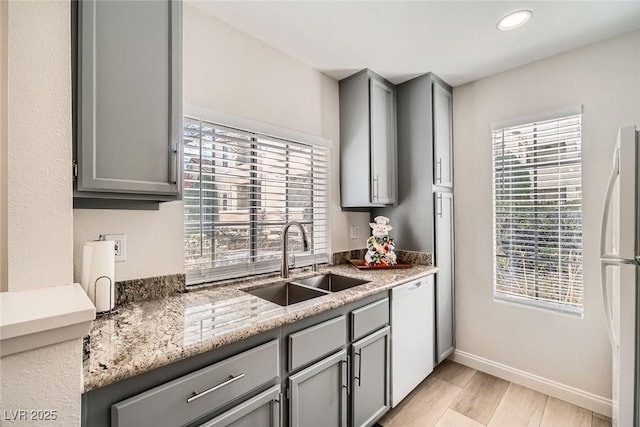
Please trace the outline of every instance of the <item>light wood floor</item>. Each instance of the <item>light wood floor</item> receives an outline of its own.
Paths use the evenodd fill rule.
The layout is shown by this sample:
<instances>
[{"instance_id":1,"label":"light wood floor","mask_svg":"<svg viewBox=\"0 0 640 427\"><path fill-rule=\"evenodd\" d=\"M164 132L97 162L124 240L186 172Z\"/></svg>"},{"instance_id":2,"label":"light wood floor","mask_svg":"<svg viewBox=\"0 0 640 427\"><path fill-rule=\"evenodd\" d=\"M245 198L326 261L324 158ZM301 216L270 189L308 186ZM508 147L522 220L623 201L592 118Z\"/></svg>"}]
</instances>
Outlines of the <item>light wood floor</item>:
<instances>
[{"instance_id":1,"label":"light wood floor","mask_svg":"<svg viewBox=\"0 0 640 427\"><path fill-rule=\"evenodd\" d=\"M562 427L600 427L611 426L611 419L546 395L450 361L445 361L436 368L433 373L396 407L390 410L379 422L383 427L426 427L430 426L473 427L485 426L498 427L538 426L543 427L555 426Z\"/></svg>"}]
</instances>

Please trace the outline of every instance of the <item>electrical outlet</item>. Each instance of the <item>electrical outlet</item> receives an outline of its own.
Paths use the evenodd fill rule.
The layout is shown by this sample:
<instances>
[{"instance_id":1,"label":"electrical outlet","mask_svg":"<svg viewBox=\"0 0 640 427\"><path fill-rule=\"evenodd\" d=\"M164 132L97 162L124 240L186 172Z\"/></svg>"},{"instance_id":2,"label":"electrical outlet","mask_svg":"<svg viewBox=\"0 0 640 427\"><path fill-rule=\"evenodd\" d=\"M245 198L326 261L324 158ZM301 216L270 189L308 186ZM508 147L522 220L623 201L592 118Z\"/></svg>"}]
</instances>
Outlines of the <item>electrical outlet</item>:
<instances>
[{"instance_id":1,"label":"electrical outlet","mask_svg":"<svg viewBox=\"0 0 640 427\"><path fill-rule=\"evenodd\" d=\"M351 225L350 228L350 235L351 239L359 239L360 237L360 229L358 225Z\"/></svg>"},{"instance_id":2,"label":"electrical outlet","mask_svg":"<svg viewBox=\"0 0 640 427\"><path fill-rule=\"evenodd\" d=\"M126 261L126 234L108 234L103 236L107 240L114 240L114 248L115 262L121 262Z\"/></svg>"}]
</instances>

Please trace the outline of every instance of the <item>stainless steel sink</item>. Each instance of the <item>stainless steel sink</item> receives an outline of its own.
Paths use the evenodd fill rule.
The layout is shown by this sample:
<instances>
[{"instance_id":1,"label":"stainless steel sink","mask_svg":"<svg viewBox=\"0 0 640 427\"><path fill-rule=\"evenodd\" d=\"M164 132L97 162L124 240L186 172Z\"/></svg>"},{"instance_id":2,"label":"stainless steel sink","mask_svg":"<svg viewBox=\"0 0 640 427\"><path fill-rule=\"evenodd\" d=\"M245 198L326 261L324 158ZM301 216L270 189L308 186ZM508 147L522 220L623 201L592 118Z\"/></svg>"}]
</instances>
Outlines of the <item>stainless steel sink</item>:
<instances>
[{"instance_id":1,"label":"stainless steel sink","mask_svg":"<svg viewBox=\"0 0 640 427\"><path fill-rule=\"evenodd\" d=\"M328 294L329 292L317 289L298 285L292 282L277 282L260 288L246 289L243 291L282 306L287 306L308 300Z\"/></svg>"},{"instance_id":2,"label":"stainless steel sink","mask_svg":"<svg viewBox=\"0 0 640 427\"><path fill-rule=\"evenodd\" d=\"M311 277L306 279L298 279L291 283L299 284L332 292L337 292L367 283L367 281L359 279L329 273L323 275Z\"/></svg>"}]
</instances>

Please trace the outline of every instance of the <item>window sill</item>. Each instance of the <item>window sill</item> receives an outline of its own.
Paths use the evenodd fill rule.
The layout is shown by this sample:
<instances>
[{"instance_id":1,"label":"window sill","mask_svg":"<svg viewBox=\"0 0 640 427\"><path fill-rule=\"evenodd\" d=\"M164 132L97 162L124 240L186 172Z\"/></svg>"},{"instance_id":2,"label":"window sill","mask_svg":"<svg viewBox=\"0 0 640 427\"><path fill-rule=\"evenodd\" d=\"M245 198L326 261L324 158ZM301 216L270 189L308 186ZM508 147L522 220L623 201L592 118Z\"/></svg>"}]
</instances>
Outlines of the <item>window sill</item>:
<instances>
[{"instance_id":1,"label":"window sill","mask_svg":"<svg viewBox=\"0 0 640 427\"><path fill-rule=\"evenodd\" d=\"M520 308L531 309L548 313L553 313L581 319L584 317L583 307L575 307L560 305L562 304L553 304L545 302L538 302L525 298L520 298L516 296L507 296L494 293L493 300L496 303L502 303Z\"/></svg>"}]
</instances>

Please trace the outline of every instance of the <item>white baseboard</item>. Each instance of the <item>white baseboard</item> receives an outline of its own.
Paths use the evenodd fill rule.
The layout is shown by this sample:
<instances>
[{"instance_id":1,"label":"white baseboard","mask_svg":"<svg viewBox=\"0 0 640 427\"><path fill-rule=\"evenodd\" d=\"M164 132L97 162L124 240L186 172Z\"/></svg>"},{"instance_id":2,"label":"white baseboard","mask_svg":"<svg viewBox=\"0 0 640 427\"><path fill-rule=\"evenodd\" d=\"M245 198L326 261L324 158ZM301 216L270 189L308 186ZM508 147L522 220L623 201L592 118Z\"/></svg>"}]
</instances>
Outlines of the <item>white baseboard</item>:
<instances>
[{"instance_id":1,"label":"white baseboard","mask_svg":"<svg viewBox=\"0 0 640 427\"><path fill-rule=\"evenodd\" d=\"M611 417L612 409L612 400L545 378L469 353L462 351L456 349L452 356L449 357L450 360L517 384L565 401L603 415Z\"/></svg>"}]
</instances>

